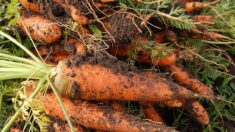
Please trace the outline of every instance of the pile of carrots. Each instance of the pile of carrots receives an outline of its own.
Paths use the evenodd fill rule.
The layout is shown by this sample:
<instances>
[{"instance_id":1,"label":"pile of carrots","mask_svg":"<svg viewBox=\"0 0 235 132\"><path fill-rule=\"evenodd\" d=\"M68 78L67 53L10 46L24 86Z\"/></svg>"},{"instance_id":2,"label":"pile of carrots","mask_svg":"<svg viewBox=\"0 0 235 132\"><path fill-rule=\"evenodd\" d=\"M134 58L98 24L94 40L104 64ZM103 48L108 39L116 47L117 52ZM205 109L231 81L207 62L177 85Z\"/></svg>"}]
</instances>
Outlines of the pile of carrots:
<instances>
[{"instance_id":1,"label":"pile of carrots","mask_svg":"<svg viewBox=\"0 0 235 132\"><path fill-rule=\"evenodd\" d=\"M226 37L215 32L203 31L196 28L191 31L187 31L177 34L172 30L166 29L154 32L153 36L142 35L141 31L146 27L141 26L137 28L129 23L125 25L126 24L121 22L128 22L135 21L135 17L127 13L117 15L108 9L114 5L117 0L98 0L94 1L84 0L75 4L76 2L64 0L53 0L49 2L48 7L42 7L44 3L38 3L37 1L23 0L19 0L23 7L21 11L22 15L17 22L17 26L22 32L22 34L32 37L32 39L41 45L38 48L40 55L45 58L46 62L56 66L58 73L54 79L54 84L61 96L62 100L69 115L73 120L75 131L86 131L90 129L97 131L176 131L175 129L166 125L167 123L155 107L156 104L160 107L179 107L186 110L193 120L202 125L208 125L210 120L207 112L204 108L198 101L200 98L211 99L215 97L213 89L207 86L197 79L193 77L177 64L177 54L174 49L164 56L159 58L152 58L150 51L145 48L150 40L154 44L150 47L153 48L161 46L159 53L169 48L161 43L171 43L176 44L179 37L186 37L217 40L226 39ZM66 13L66 17L78 23L86 35L74 32L74 36L62 41L64 28L60 23L55 20L60 18L51 10L50 15L45 14L45 8L51 8L55 6ZM89 24L96 24L105 32L110 35L109 39L102 38L110 47L101 53L90 47L86 43L93 34L87 28ZM143 69L130 65L118 58L132 58L130 51L134 51L138 55L133 59L142 64L146 64L156 65L168 69L174 79L174 81L162 76L154 71L144 71ZM59 120L65 120L62 110L57 102L54 94L49 92L44 96L39 95L37 98L41 98L49 116ZM142 119L126 113L125 108L119 101L135 101L139 102L147 120ZM183 3L187 13L209 7L211 4L190 0L175 0L175 2ZM192 17L196 23L209 24L213 23L213 18L210 16L197 15ZM64 125L52 124L53 130L60 131L69 131L68 126L64 121ZM114 15L103 19L99 19L95 13L99 14ZM127 26L135 29L129 34L124 32L130 32L125 29L118 29ZM19 130L23 128L12 128L12 131ZM115 20L115 15L120 18ZM137 27L140 23L136 21ZM135 47L142 47L138 49Z\"/></svg>"}]
</instances>

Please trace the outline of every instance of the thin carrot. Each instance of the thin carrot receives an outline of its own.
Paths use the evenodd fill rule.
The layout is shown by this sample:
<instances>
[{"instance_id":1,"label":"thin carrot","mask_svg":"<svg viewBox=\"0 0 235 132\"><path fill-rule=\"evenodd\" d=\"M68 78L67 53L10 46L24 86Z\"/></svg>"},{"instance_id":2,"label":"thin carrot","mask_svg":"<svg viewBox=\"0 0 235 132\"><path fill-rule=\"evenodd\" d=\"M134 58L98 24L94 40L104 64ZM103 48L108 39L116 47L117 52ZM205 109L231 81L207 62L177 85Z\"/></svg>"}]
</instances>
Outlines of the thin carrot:
<instances>
[{"instance_id":1,"label":"thin carrot","mask_svg":"<svg viewBox=\"0 0 235 132\"><path fill-rule=\"evenodd\" d=\"M185 8L186 12L190 13L196 10L199 10L203 8L209 7L211 5L209 3L195 2L189 2L185 3Z\"/></svg>"},{"instance_id":2,"label":"thin carrot","mask_svg":"<svg viewBox=\"0 0 235 132\"><path fill-rule=\"evenodd\" d=\"M29 32L29 33L33 40L38 41L45 44L49 44L58 41L62 35L62 32L60 27L55 23L47 19L46 20L43 16L37 15L33 15L35 16L21 16L19 20L17 22L18 27L27 35L26 28Z\"/></svg>"},{"instance_id":3,"label":"thin carrot","mask_svg":"<svg viewBox=\"0 0 235 132\"><path fill-rule=\"evenodd\" d=\"M112 110L112 109L102 107L102 108L94 104L89 103L84 101L78 101L80 100L73 101L73 102L66 98L62 97L62 100L68 113L77 123L86 127L95 129L99 130L116 131L134 131L132 132L139 131L176 131L172 128L166 127L159 124L153 123L146 121L141 120L133 116ZM49 115L54 116L60 119L65 119L64 115L63 115L59 105L54 94L50 93L52 94L46 94L42 100L43 103L45 107L48 111Z\"/></svg>"},{"instance_id":4,"label":"thin carrot","mask_svg":"<svg viewBox=\"0 0 235 132\"><path fill-rule=\"evenodd\" d=\"M206 95L204 94L212 95L214 94L213 90L198 80L196 79L191 78L188 73L179 67L175 65L171 65L169 66L168 67L168 68L172 73L173 78L178 81L192 90L199 93L199 94L203 94Z\"/></svg>"}]
</instances>

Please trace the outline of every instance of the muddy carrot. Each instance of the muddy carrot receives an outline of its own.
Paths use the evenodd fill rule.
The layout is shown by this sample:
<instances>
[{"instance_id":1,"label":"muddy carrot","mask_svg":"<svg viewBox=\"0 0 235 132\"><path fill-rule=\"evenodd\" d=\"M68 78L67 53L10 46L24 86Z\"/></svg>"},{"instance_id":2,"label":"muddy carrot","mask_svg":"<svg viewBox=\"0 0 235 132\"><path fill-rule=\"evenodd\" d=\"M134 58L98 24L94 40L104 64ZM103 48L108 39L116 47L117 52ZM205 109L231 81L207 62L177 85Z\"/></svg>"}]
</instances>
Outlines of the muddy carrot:
<instances>
[{"instance_id":1,"label":"muddy carrot","mask_svg":"<svg viewBox=\"0 0 235 132\"><path fill-rule=\"evenodd\" d=\"M153 123L146 121L141 120L131 115L125 114L124 113L115 111L109 108L100 107L94 104L89 103L84 101L81 101L77 100L73 102L66 98L62 97L62 100L69 115L79 124L86 127L95 129L99 130L116 131L134 131L132 132L139 131L175 131L174 129L160 125L160 124ZM62 112L54 94L50 93L52 94L46 94L42 100L46 109L48 110L48 114L64 120L65 118L63 114L61 114Z\"/></svg>"},{"instance_id":2,"label":"muddy carrot","mask_svg":"<svg viewBox=\"0 0 235 132\"><path fill-rule=\"evenodd\" d=\"M49 44L58 41L62 35L62 32L60 27L54 22L44 18L44 17L39 15L36 15L32 16L21 16L19 20L17 22L17 26L27 35L26 29L27 29L29 33L33 40L46 44Z\"/></svg>"}]
</instances>

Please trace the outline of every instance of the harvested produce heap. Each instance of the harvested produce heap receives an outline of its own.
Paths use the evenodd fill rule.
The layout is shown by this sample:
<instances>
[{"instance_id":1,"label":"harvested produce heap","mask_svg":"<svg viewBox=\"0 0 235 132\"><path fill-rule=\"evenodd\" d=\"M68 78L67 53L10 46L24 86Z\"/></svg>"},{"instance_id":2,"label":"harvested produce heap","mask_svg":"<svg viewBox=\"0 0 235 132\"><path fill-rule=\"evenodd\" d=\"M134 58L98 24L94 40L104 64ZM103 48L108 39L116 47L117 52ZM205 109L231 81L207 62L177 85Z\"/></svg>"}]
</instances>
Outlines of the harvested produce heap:
<instances>
[{"instance_id":1,"label":"harvested produce heap","mask_svg":"<svg viewBox=\"0 0 235 132\"><path fill-rule=\"evenodd\" d=\"M196 2L192 0L168 0L150 1L146 2L141 0L126 1L110 0L39 0L19 0L22 7L20 11L21 17L17 20L16 25L23 35L28 36L38 44L37 48L30 51L22 46L19 42L13 41L24 50L33 60L0 53L1 61L6 63L0 65L4 68L11 65L7 72L9 72L9 76L4 76L1 80L16 79L30 79L34 80L34 85L27 85L23 91L25 98L20 100L24 100L17 112L6 124L5 130L11 128L13 130L23 130L22 125L17 125L20 121L14 122L20 113L25 114L23 109L34 111L38 109L31 106L34 99L42 103L39 105L44 107L42 113L45 113L49 120L46 126L41 125L39 121L33 122L39 130L72 131L89 131L90 129L100 131L176 131L174 127L166 126L169 124L161 115L155 107L156 106L161 109L165 107L169 107L173 109L177 107L185 110L191 118L201 125L208 125L210 121L208 113L200 103L198 99L211 100L219 99L214 94L213 89L204 84L194 77L193 77L177 64L178 52L180 48L178 41L190 38L197 39L223 41L231 38L215 32L207 31L205 26L213 24L213 17L199 14L202 8L210 8L216 1L210 3ZM151 121L148 121L125 112L126 107L118 101L126 102L131 101L139 102L143 111L144 117ZM150 65L158 66L172 73L172 80L153 70L146 71L142 68ZM133 63L137 61L138 65L132 65L123 60L127 59ZM9 39L14 40L8 35L2 32L1 35ZM62 124L57 125L56 120L61 120ZM20 70L17 71L11 70L16 67ZM198 14L190 17L190 13ZM40 92L47 88L47 92ZM27 125L25 129L30 129Z\"/></svg>"}]
</instances>

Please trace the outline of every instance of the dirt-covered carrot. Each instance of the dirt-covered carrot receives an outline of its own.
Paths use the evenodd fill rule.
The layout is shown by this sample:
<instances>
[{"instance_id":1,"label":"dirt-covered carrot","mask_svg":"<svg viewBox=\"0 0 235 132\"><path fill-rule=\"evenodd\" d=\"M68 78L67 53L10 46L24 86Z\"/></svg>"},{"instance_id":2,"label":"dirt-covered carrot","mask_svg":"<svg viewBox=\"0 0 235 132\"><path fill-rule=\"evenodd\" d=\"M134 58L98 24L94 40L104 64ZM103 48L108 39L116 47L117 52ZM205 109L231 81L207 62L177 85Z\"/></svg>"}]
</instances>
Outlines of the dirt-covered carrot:
<instances>
[{"instance_id":1,"label":"dirt-covered carrot","mask_svg":"<svg viewBox=\"0 0 235 132\"><path fill-rule=\"evenodd\" d=\"M201 104L197 101L186 101L186 104L185 102L183 108L188 112L190 117L195 120L202 125L208 125L210 120L209 117L208 113L207 112Z\"/></svg>"},{"instance_id":2,"label":"dirt-covered carrot","mask_svg":"<svg viewBox=\"0 0 235 132\"><path fill-rule=\"evenodd\" d=\"M120 102L116 101L112 101L110 105L113 109L120 112L124 112L125 110L124 104L123 106Z\"/></svg>"},{"instance_id":3,"label":"dirt-covered carrot","mask_svg":"<svg viewBox=\"0 0 235 132\"><path fill-rule=\"evenodd\" d=\"M214 23L214 17L209 15L196 15L191 18L195 21L194 22L201 24L209 24L210 25Z\"/></svg>"},{"instance_id":4,"label":"dirt-covered carrot","mask_svg":"<svg viewBox=\"0 0 235 132\"><path fill-rule=\"evenodd\" d=\"M213 90L198 80L196 79L191 78L188 73L181 68L175 65L172 65L168 66L168 68L172 73L173 78L178 81L192 90L201 94L207 94L209 95L214 93Z\"/></svg>"},{"instance_id":5,"label":"dirt-covered carrot","mask_svg":"<svg viewBox=\"0 0 235 132\"><path fill-rule=\"evenodd\" d=\"M167 101L164 101L169 103L172 102L174 103L172 105L176 105L179 101L180 106L179 104L180 108L181 106L189 113L191 117L199 123L203 125L205 125L209 123L209 118L208 114L204 108L198 101L190 100L171 100ZM144 72L144 74L148 77L157 79L159 77L155 75L157 74L156 73L152 71L147 71L149 72ZM203 94L209 94L207 93L200 93ZM170 105L170 104L166 106L172 106ZM186 75L181 75L184 76ZM166 105L166 103L164 104Z\"/></svg>"},{"instance_id":6,"label":"dirt-covered carrot","mask_svg":"<svg viewBox=\"0 0 235 132\"><path fill-rule=\"evenodd\" d=\"M86 127L95 129L99 130L116 131L131 131L135 132L140 131L175 131L174 129L150 122L141 120L133 116L112 110L112 109L105 107L100 107L95 104L87 103L89 102L81 101L77 100L73 102L66 98L62 97L62 100L69 115L79 124ZM55 96L51 93L52 94L46 94L42 100L43 103L45 107L48 111L48 114L64 120L65 118L63 114L59 104L57 101Z\"/></svg>"},{"instance_id":7,"label":"dirt-covered carrot","mask_svg":"<svg viewBox=\"0 0 235 132\"><path fill-rule=\"evenodd\" d=\"M25 8L31 11L38 13L40 13L40 8L36 1L32 0L33 1L29 0L19 0L20 4Z\"/></svg>"},{"instance_id":8,"label":"dirt-covered carrot","mask_svg":"<svg viewBox=\"0 0 235 132\"><path fill-rule=\"evenodd\" d=\"M141 101L160 102L164 103L165 100L178 99L185 99L198 98L199 96L191 91L172 82L164 79L159 79L159 80L147 78L140 74L136 71L130 71L131 67L127 64L112 58L106 55L100 54L88 54L85 56L77 56L70 60L60 61L57 67L58 74L55 78L55 85L60 92L60 93L71 97L92 100L118 100Z\"/></svg>"},{"instance_id":9,"label":"dirt-covered carrot","mask_svg":"<svg viewBox=\"0 0 235 132\"><path fill-rule=\"evenodd\" d=\"M141 106L144 114L146 118L151 120L155 122L159 122L160 123L165 124L163 119L156 109L154 107L152 103L146 102L141 102Z\"/></svg>"},{"instance_id":10,"label":"dirt-covered carrot","mask_svg":"<svg viewBox=\"0 0 235 132\"><path fill-rule=\"evenodd\" d=\"M26 28L33 40L46 44L49 44L58 41L62 35L62 32L60 26L59 26L54 22L44 18L43 16L38 15L35 15L31 16L21 16L19 20L17 22L18 27L27 35Z\"/></svg>"}]
</instances>

